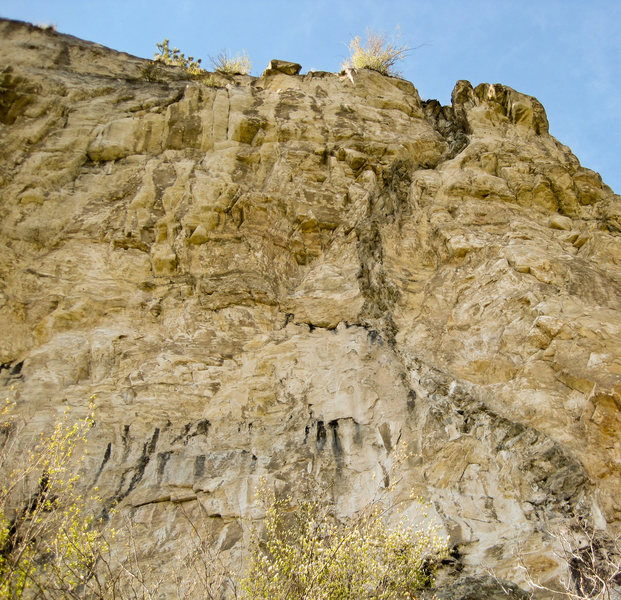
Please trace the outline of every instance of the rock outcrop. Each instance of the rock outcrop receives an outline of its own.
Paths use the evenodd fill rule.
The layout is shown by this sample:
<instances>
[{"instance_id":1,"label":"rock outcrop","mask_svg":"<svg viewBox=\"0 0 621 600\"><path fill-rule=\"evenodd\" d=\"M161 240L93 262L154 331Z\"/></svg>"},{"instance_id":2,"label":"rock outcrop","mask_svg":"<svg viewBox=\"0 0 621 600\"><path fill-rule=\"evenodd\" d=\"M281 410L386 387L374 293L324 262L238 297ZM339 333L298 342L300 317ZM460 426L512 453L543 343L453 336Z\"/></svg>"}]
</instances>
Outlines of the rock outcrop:
<instances>
[{"instance_id":1,"label":"rock outcrop","mask_svg":"<svg viewBox=\"0 0 621 600\"><path fill-rule=\"evenodd\" d=\"M289 74L278 60L264 75L189 79L184 71L18 22L0 21L0 46L0 384L13 387L18 406L33 431L47 426L66 405L81 413L94 393L98 404L84 484L98 487L107 507L117 504L138 523L140 548L155 557L180 544L188 523L179 514L211 519L223 552L244 543L239 518L257 516L253 497L260 479L294 492L312 477L328 488L340 514L351 514L370 499L389 468L396 443L406 441L413 455L402 468L403 486L429 501L449 536L461 579L445 589L465 589L478 579L491 589L488 572L525 588L523 562L540 582L551 583L566 567L556 558L547 527L587 517L598 531L619 531L621 510L621 199L549 133L545 111L538 100L501 85L456 83L451 106L421 100L412 83L365 70L347 76L327 73Z\"/></svg>"}]
</instances>

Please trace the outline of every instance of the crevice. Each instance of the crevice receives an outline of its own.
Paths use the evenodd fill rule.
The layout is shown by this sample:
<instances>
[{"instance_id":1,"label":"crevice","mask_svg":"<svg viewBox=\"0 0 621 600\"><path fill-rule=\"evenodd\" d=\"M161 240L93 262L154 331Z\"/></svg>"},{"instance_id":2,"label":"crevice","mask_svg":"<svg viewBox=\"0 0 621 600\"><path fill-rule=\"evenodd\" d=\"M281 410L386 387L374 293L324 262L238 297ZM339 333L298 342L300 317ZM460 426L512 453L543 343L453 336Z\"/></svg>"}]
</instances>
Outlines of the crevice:
<instances>
[{"instance_id":1,"label":"crevice","mask_svg":"<svg viewBox=\"0 0 621 600\"><path fill-rule=\"evenodd\" d=\"M205 468L206 456L204 455L195 456L193 473L195 478L202 478L205 472Z\"/></svg>"},{"instance_id":2,"label":"crevice","mask_svg":"<svg viewBox=\"0 0 621 600\"><path fill-rule=\"evenodd\" d=\"M343 457L343 450L338 431L339 426L338 424L338 420L333 420L328 423L329 428L331 432L331 436L332 450L336 465L337 470L342 469L344 464Z\"/></svg>"},{"instance_id":3,"label":"crevice","mask_svg":"<svg viewBox=\"0 0 621 600\"><path fill-rule=\"evenodd\" d=\"M410 412L414 411L416 407L416 403L417 395L415 391L411 389L408 391L407 398L407 408Z\"/></svg>"},{"instance_id":4,"label":"crevice","mask_svg":"<svg viewBox=\"0 0 621 600\"><path fill-rule=\"evenodd\" d=\"M157 468L156 468L158 483L161 483L167 463L173 453L169 450L170 451L161 452L157 454Z\"/></svg>"},{"instance_id":5,"label":"crevice","mask_svg":"<svg viewBox=\"0 0 621 600\"><path fill-rule=\"evenodd\" d=\"M449 160L460 154L469 143L469 135L470 131L467 121L456 113L452 106L442 106L436 99L423 101L423 110L428 121L447 143L449 149L447 154L443 157L443 161Z\"/></svg>"},{"instance_id":6,"label":"crevice","mask_svg":"<svg viewBox=\"0 0 621 600\"><path fill-rule=\"evenodd\" d=\"M336 332L337 325L329 325L331 326L319 324L311 321L293 321L294 325L300 326L305 324L309 328L309 332L312 332L318 329L321 330L333 332Z\"/></svg>"},{"instance_id":7,"label":"crevice","mask_svg":"<svg viewBox=\"0 0 621 600\"><path fill-rule=\"evenodd\" d=\"M380 230L377 221L367 221L366 226L358 228L358 252L360 267L358 278L360 289L365 300L361 313L361 322L370 330L381 332L383 338L389 342L393 342L397 329L392 317L391 311L399 297L399 292L397 288L387 277L383 268L383 250Z\"/></svg>"},{"instance_id":8,"label":"crevice","mask_svg":"<svg viewBox=\"0 0 621 600\"><path fill-rule=\"evenodd\" d=\"M337 458L341 456L343 452L338 432L339 425L338 424L338 420L333 420L328 423L332 436L332 447L334 454Z\"/></svg>"},{"instance_id":9,"label":"crevice","mask_svg":"<svg viewBox=\"0 0 621 600\"><path fill-rule=\"evenodd\" d=\"M4 386L11 384L13 384L17 381L23 379L22 369L23 367L24 361L20 361L15 363L8 362L6 363L0 364L0 380Z\"/></svg>"},{"instance_id":10,"label":"crevice","mask_svg":"<svg viewBox=\"0 0 621 600\"><path fill-rule=\"evenodd\" d=\"M173 438L172 444L174 444L182 441L183 445L187 445L190 439L199 436L207 437L207 436L212 425L210 421L206 419L197 421L194 425L194 429L192 432L193 425L192 421L184 425L181 433Z\"/></svg>"}]
</instances>

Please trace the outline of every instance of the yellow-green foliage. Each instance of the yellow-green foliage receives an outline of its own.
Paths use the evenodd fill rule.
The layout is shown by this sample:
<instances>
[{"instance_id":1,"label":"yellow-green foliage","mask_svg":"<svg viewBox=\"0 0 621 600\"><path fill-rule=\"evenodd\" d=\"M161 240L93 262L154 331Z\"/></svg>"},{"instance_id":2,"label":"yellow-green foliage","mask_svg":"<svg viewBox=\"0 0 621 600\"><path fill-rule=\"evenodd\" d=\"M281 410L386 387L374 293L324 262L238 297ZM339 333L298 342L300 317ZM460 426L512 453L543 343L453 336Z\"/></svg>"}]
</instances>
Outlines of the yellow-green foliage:
<instances>
[{"instance_id":1,"label":"yellow-green foliage","mask_svg":"<svg viewBox=\"0 0 621 600\"><path fill-rule=\"evenodd\" d=\"M385 34L376 33L368 29L366 42L362 43L361 39L358 35L352 39L349 44L350 52L350 58L342 64L342 68L352 68L359 69L366 68L374 70L386 75L396 75L397 73L394 68L396 64L406 56L410 49L407 45L399 45L388 41Z\"/></svg>"},{"instance_id":2,"label":"yellow-green foliage","mask_svg":"<svg viewBox=\"0 0 621 600\"><path fill-rule=\"evenodd\" d=\"M439 534L439 527L426 518L424 505L419 502L421 523L414 527L404 518L396 518L399 503L388 503L399 482L392 472L408 458L402 445L393 451L393 467L383 480L393 482L354 517L344 520L336 518L331 506L310 500L275 499L264 491L262 498L266 507L265 535L253 537L248 571L238 587L239 578L227 569L199 524L186 517L194 534L183 554L172 557L177 598L220 597L223 592L245 600L395 600L415 597L416 591L433 582L435 562L447 552L447 543ZM9 400L0 413L0 600L28 598L98 600L137 598L153 600L160 596L161 578L152 579L150 567L139 562L132 526L128 521L126 557L115 538L116 553L123 564L111 560L104 534L113 539L116 534L95 521L87 508L97 499L80 494L77 473L86 453L87 434L93 424L92 412L75 423L66 412L48 434L41 435L26 456L19 453L20 427ZM313 491L314 498L324 496L319 490Z\"/></svg>"},{"instance_id":3,"label":"yellow-green foliage","mask_svg":"<svg viewBox=\"0 0 621 600\"><path fill-rule=\"evenodd\" d=\"M247 597L253 600L325 600L354 599L394 600L415 597L415 591L433 582L434 561L447 552L447 545L435 525L412 527L402 520L391 526L387 520L387 510L380 504L372 504L355 518L344 521L337 520L316 502L303 501L292 506L291 499L271 501L266 514L264 540L256 537L249 572L242 585Z\"/></svg>"},{"instance_id":4,"label":"yellow-green foliage","mask_svg":"<svg viewBox=\"0 0 621 600\"><path fill-rule=\"evenodd\" d=\"M71 422L67 413L56 423L52 433L40 435L32 449L24 453L18 451L19 422L12 412L13 405L8 399L0 415L0 600L37 596L48 598L71 598L90 577L98 556L108 549L86 506L96 498L86 498L76 490L77 470L86 453L86 436L93 423L92 413L76 422Z\"/></svg>"},{"instance_id":5,"label":"yellow-green foliage","mask_svg":"<svg viewBox=\"0 0 621 600\"><path fill-rule=\"evenodd\" d=\"M216 57L210 57L210 61L215 70L216 71L224 74L233 75L239 74L246 75L250 73L252 65L247 53L244 51L233 57L228 56L226 50L222 50Z\"/></svg>"},{"instance_id":6,"label":"yellow-green foliage","mask_svg":"<svg viewBox=\"0 0 621 600\"><path fill-rule=\"evenodd\" d=\"M161 62L168 65L183 67L192 75L197 75L203 72L200 65L202 59L195 60L193 56L185 57L183 53L177 48L170 49L169 44L169 39L165 39L162 43L157 43L156 46L158 51L154 55L154 60Z\"/></svg>"}]
</instances>

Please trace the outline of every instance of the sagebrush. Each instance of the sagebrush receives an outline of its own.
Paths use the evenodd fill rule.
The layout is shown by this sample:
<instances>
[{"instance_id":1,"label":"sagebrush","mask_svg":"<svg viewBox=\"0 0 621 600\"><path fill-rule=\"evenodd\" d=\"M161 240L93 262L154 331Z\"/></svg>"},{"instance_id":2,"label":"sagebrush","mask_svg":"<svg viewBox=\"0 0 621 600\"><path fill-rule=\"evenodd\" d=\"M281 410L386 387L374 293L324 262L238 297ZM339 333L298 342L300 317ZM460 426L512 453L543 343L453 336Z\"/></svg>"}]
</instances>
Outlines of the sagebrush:
<instances>
[{"instance_id":1,"label":"sagebrush","mask_svg":"<svg viewBox=\"0 0 621 600\"><path fill-rule=\"evenodd\" d=\"M210 57L210 61L215 71L229 75L235 75L239 74L246 75L250 73L252 66L250 59L245 51L243 51L234 56L230 56L226 50L223 50L214 57Z\"/></svg>"},{"instance_id":2,"label":"sagebrush","mask_svg":"<svg viewBox=\"0 0 621 600\"><path fill-rule=\"evenodd\" d=\"M365 68L374 70L385 75L397 75L398 73L395 68L396 64L405 58L411 49L409 46L400 44L394 41L388 41L386 34L367 30L366 41L363 42L359 35L355 37L349 42L350 56L342 65L342 69L352 68L357 69L361 69Z\"/></svg>"}]
</instances>

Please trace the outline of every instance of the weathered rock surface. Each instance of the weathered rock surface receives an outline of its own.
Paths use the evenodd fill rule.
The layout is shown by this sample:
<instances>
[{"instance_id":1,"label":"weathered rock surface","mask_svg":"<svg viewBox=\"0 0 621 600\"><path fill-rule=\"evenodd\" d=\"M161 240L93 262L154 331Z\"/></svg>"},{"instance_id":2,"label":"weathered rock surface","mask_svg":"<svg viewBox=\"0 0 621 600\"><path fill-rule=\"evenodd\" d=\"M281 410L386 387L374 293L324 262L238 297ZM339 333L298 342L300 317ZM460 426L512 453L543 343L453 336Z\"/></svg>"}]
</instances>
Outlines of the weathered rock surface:
<instances>
[{"instance_id":1,"label":"weathered rock surface","mask_svg":"<svg viewBox=\"0 0 621 600\"><path fill-rule=\"evenodd\" d=\"M438 590L432 590L427 597L434 598L438 600L526 600L531 597L530 595L510 582L498 580L489 575L477 577L469 576L456 579L454 582Z\"/></svg>"},{"instance_id":2,"label":"weathered rock surface","mask_svg":"<svg viewBox=\"0 0 621 600\"><path fill-rule=\"evenodd\" d=\"M414 453L403 470L403 486L430 501L455 546L462 574L483 577L491 570L500 578L526 586L516 551L540 582L551 582L562 570L545 529L585 515L600 529L619 530L621 516L621 199L548 133L545 111L537 100L501 85L456 83L451 107L422 101L412 83L362 70L349 77L323 73L292 75L273 68L263 76L188 80L183 71L21 23L0 21L0 356L2 384L14 386L19 408L34 429L46 426L66 404L83 412L92 393L97 395L98 409L85 483L98 486L107 507L119 501L143 528L139 543L146 553L166 553L182 540L187 523L178 514L212 518L223 549L238 548L243 536L237 517L255 515L253 496L260 478L295 491L311 475L331 488L339 512L350 515L374 494L400 440Z\"/></svg>"}]
</instances>

